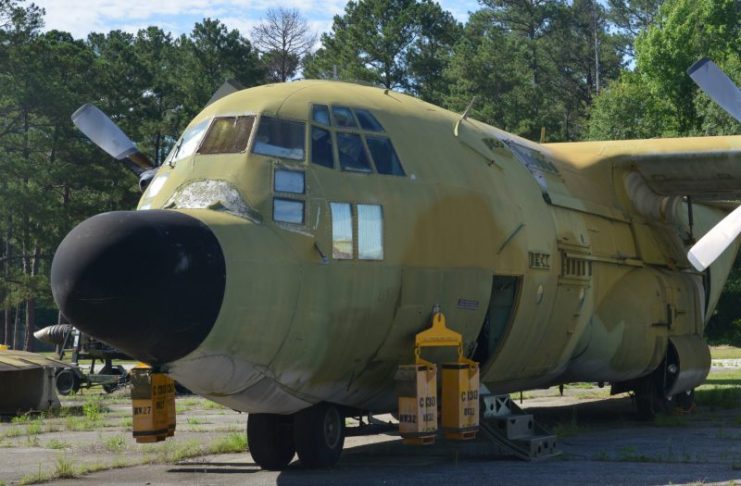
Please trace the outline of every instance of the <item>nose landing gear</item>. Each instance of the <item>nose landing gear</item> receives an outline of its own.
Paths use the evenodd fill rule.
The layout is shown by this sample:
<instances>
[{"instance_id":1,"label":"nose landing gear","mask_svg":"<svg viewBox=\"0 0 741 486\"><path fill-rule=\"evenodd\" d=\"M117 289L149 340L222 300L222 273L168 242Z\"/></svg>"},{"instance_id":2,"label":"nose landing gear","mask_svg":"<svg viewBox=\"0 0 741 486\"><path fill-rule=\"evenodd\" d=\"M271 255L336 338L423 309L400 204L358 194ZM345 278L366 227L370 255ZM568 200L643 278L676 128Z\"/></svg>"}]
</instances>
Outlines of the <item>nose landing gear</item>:
<instances>
[{"instance_id":1,"label":"nose landing gear","mask_svg":"<svg viewBox=\"0 0 741 486\"><path fill-rule=\"evenodd\" d=\"M344 416L336 406L326 403L320 403L291 415L261 414L249 414L247 430L249 448L255 462L263 468L270 470L280 470L286 467L297 452L302 466L310 468L332 467L338 462L344 445L345 431Z\"/></svg>"}]
</instances>

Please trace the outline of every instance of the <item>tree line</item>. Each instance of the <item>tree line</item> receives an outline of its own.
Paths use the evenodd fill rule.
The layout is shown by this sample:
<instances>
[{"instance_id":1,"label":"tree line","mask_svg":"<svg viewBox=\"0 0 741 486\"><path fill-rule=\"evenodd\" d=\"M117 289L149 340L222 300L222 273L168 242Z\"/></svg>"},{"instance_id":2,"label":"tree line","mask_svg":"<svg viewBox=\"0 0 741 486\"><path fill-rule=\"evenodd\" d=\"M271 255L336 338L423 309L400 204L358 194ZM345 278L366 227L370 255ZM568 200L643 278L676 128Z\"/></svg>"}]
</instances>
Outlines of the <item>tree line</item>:
<instances>
[{"instance_id":1,"label":"tree line","mask_svg":"<svg viewBox=\"0 0 741 486\"><path fill-rule=\"evenodd\" d=\"M23 0L0 0L0 311L0 341L16 348L30 348L34 327L58 321L49 288L48 275L55 247L75 224L97 212L134 208L138 194L136 179L93 146L71 125L70 114L81 104L92 101L115 120L157 164L163 160L183 128L225 80L234 79L246 87L303 77L357 81L403 91L457 112L473 102L470 116L534 140L559 141L741 133L740 126L697 90L683 72L693 61L708 54L737 81L741 81L739 3L733 0L480 0L480 7L462 24L433 0L351 0L329 29L317 39L297 10L273 9L247 36L215 19L203 19L187 34L176 36L153 25L134 34L116 30L76 39L67 32L43 30L44 10ZM741 340L741 266L738 262L709 333L715 340Z\"/></svg>"}]
</instances>

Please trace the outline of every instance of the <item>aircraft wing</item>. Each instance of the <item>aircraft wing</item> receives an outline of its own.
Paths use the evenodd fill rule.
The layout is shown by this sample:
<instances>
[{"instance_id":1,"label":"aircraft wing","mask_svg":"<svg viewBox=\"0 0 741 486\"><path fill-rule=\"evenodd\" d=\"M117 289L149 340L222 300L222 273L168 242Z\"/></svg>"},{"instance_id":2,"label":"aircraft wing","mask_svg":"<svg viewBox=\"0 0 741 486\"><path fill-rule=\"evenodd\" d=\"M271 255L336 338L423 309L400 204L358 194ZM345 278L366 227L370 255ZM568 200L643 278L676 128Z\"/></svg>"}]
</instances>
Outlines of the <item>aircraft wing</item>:
<instances>
[{"instance_id":1,"label":"aircraft wing","mask_svg":"<svg viewBox=\"0 0 741 486\"><path fill-rule=\"evenodd\" d=\"M12 350L0 350L0 371L13 371L43 367L65 368L70 365L54 359L51 359L39 354L28 352Z\"/></svg>"},{"instance_id":2,"label":"aircraft wing","mask_svg":"<svg viewBox=\"0 0 741 486\"><path fill-rule=\"evenodd\" d=\"M630 140L626 141L544 144L556 158L568 163L584 167L594 164L609 161L618 166L632 167L642 175L649 186L656 194L670 196L691 196L699 200L741 200L741 136L726 136L724 137L703 137L668 139Z\"/></svg>"}]
</instances>

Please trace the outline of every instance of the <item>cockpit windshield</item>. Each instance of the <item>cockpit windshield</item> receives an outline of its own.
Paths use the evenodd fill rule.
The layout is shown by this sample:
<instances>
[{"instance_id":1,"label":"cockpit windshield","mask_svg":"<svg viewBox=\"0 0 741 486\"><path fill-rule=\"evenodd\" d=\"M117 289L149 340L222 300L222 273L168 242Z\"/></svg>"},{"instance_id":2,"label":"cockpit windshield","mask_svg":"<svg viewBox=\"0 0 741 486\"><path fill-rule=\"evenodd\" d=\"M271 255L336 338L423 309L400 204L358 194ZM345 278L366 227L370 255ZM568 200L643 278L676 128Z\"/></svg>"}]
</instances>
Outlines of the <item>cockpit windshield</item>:
<instances>
[{"instance_id":1,"label":"cockpit windshield","mask_svg":"<svg viewBox=\"0 0 741 486\"><path fill-rule=\"evenodd\" d=\"M198 147L209 124L210 120L207 119L190 128L185 131L180 139L173 148L166 159L166 163L172 164L177 161L193 154Z\"/></svg>"},{"instance_id":2,"label":"cockpit windshield","mask_svg":"<svg viewBox=\"0 0 741 486\"><path fill-rule=\"evenodd\" d=\"M226 116L224 117L216 117L210 127L198 151L199 154L213 154L240 153L246 150L250 135L254 122L255 116Z\"/></svg>"}]
</instances>

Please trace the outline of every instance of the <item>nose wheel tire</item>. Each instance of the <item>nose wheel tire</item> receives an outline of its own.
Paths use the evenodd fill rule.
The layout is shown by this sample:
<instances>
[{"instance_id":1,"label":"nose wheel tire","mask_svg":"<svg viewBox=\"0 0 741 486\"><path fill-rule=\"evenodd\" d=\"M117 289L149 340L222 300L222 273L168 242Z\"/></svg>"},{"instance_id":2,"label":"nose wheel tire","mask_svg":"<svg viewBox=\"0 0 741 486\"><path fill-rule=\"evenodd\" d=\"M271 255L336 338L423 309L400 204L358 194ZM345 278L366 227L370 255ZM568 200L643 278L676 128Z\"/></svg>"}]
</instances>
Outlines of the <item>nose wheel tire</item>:
<instances>
[{"instance_id":1,"label":"nose wheel tire","mask_svg":"<svg viewBox=\"0 0 741 486\"><path fill-rule=\"evenodd\" d=\"M249 450L254 460L261 468L269 470L282 470L291 462L295 454L293 434L293 421L291 416L272 414L248 414L247 433Z\"/></svg>"},{"instance_id":2,"label":"nose wheel tire","mask_svg":"<svg viewBox=\"0 0 741 486\"><path fill-rule=\"evenodd\" d=\"M332 467L339 461L344 444L345 432L344 417L336 406L325 403L320 403L294 414L294 441L301 464L308 468Z\"/></svg>"}]
</instances>

